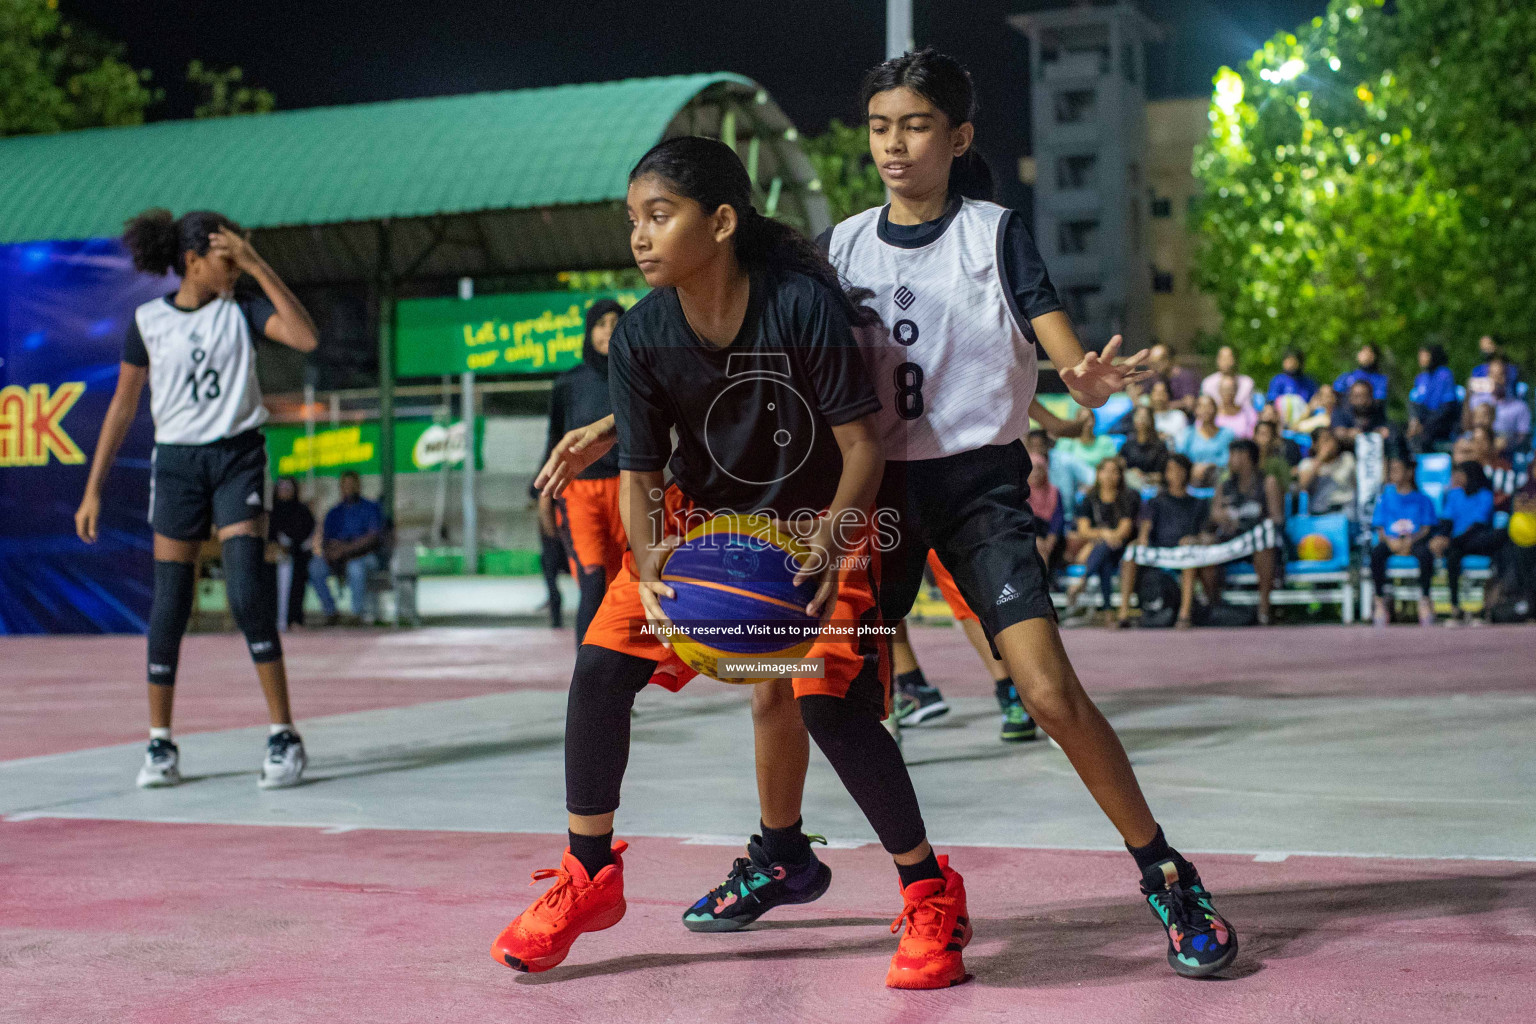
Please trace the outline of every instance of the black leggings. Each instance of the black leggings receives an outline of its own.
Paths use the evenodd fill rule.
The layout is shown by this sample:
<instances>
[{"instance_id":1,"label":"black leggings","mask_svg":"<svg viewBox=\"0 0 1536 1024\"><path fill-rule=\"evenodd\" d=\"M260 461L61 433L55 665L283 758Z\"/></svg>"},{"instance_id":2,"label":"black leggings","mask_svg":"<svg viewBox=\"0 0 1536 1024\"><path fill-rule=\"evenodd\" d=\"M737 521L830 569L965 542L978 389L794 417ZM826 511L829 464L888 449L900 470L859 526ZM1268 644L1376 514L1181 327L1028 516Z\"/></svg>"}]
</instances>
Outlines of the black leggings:
<instances>
[{"instance_id":1,"label":"black leggings","mask_svg":"<svg viewBox=\"0 0 1536 1024\"><path fill-rule=\"evenodd\" d=\"M592 645L580 647L569 695L565 739L567 806L569 813L586 816L606 814L619 808L621 784L629 756L631 712L635 697L647 684L656 667L653 661ZM912 784L896 743L865 701L810 694L797 700L806 728L874 829L884 848L892 854L906 853L924 842L925 828ZM678 780L680 789L692 783Z\"/></svg>"},{"instance_id":2,"label":"black leggings","mask_svg":"<svg viewBox=\"0 0 1536 1024\"><path fill-rule=\"evenodd\" d=\"M1378 542L1371 548L1370 565L1373 582L1377 595L1388 596L1392 589L1387 577L1387 564L1393 553L1384 542ZM1434 564L1434 557L1429 548L1428 537L1415 541L1411 550L1412 556L1418 561L1420 591L1423 597L1429 597L1432 583Z\"/></svg>"},{"instance_id":3,"label":"black leggings","mask_svg":"<svg viewBox=\"0 0 1536 1024\"><path fill-rule=\"evenodd\" d=\"M1469 555L1493 556L1499 553L1507 535L1488 524L1478 523L1471 526L1461 534L1450 538L1449 547L1445 555L1451 605L1459 608L1460 602L1459 591L1463 559Z\"/></svg>"},{"instance_id":4,"label":"black leggings","mask_svg":"<svg viewBox=\"0 0 1536 1024\"><path fill-rule=\"evenodd\" d=\"M1119 567L1125 548L1114 548L1102 541L1095 543L1084 566L1085 571L1084 584L1096 576L1100 584L1105 609L1114 607L1113 590L1113 578Z\"/></svg>"}]
</instances>

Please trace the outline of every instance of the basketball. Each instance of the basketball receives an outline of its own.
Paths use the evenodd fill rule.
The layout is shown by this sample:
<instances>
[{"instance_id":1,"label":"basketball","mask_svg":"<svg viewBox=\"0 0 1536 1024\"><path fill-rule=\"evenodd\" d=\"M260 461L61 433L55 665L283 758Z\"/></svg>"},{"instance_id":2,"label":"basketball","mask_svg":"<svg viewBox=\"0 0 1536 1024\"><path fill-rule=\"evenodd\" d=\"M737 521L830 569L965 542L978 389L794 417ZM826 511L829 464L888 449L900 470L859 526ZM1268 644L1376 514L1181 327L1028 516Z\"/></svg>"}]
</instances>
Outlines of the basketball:
<instances>
[{"instance_id":1,"label":"basketball","mask_svg":"<svg viewBox=\"0 0 1536 1024\"><path fill-rule=\"evenodd\" d=\"M669 638L675 653L699 674L719 679L719 659L735 657L801 657L811 647L816 620L803 611L818 589L814 579L797 586L792 582L799 563L810 553L795 537L778 529L767 517L722 515L692 528L667 558L660 578L674 590L676 598L661 597L661 606L678 631ZM732 678L721 680L730 683L757 683L774 677Z\"/></svg>"},{"instance_id":2,"label":"basketball","mask_svg":"<svg viewBox=\"0 0 1536 1024\"><path fill-rule=\"evenodd\" d=\"M1303 561L1323 562L1332 559L1334 553L1331 541L1323 535L1314 533L1303 537L1297 546L1297 554L1299 559Z\"/></svg>"},{"instance_id":3,"label":"basketball","mask_svg":"<svg viewBox=\"0 0 1536 1024\"><path fill-rule=\"evenodd\" d=\"M1509 523L1509 537L1514 544L1520 547L1529 547L1536 546L1536 513L1521 511L1511 515Z\"/></svg>"}]
</instances>

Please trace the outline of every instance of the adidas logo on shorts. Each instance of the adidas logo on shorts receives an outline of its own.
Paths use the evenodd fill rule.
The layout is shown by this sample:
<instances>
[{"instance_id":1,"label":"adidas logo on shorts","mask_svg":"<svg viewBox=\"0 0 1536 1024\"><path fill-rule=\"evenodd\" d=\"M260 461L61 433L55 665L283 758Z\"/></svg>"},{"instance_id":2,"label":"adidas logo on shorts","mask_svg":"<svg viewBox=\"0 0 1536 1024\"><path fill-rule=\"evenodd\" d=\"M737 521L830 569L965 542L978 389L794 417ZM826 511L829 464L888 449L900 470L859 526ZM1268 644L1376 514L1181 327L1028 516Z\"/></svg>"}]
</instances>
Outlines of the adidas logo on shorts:
<instances>
[{"instance_id":1,"label":"adidas logo on shorts","mask_svg":"<svg viewBox=\"0 0 1536 1024\"><path fill-rule=\"evenodd\" d=\"M998 606L1016 599L1020 596L1020 592L1010 582L1005 585L996 602Z\"/></svg>"}]
</instances>

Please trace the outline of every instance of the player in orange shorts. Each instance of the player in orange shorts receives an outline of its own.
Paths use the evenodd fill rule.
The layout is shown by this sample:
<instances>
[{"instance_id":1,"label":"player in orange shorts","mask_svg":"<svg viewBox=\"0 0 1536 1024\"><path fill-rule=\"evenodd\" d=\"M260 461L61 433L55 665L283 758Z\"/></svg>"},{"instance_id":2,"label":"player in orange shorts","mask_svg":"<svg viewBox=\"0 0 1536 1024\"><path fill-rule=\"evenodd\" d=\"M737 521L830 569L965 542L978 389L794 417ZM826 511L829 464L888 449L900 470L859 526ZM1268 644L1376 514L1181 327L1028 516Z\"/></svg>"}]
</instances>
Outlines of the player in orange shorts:
<instances>
[{"instance_id":1,"label":"player in orange shorts","mask_svg":"<svg viewBox=\"0 0 1536 1024\"><path fill-rule=\"evenodd\" d=\"M580 591L575 640L579 646L609 584L618 574L627 543L619 513L619 468L612 452L583 469L556 499L545 492L538 497L541 527L560 536ZM574 427L610 416L612 409L608 379L608 355L611 336L624 308L612 298L595 301L586 313L582 364L558 376L552 390L546 456L568 439Z\"/></svg>"},{"instance_id":2,"label":"player in orange shorts","mask_svg":"<svg viewBox=\"0 0 1536 1024\"><path fill-rule=\"evenodd\" d=\"M494 940L492 956L517 970L542 971L561 963L580 934L611 927L624 916L622 843L613 843L613 822L629 752L630 716L635 695L661 673L674 688L687 680L679 659L644 627L666 622L659 598L674 596L659 572L686 515L761 513L794 526L816 558L799 566L798 577L818 584L805 612L843 626L878 625L879 614L867 549L885 459L872 415L881 407L850 324L864 315L842 291L837 274L809 240L751 207L752 183L736 153L716 140L685 136L660 143L631 171L627 205L635 260L653 290L621 319L609 351L622 513L631 547L580 647L570 689L565 744L569 845L558 868L535 873L556 882ZM904 928L885 980L893 988L939 988L964 980L961 952L971 933L963 880L929 845L916 795L895 740L883 727L889 673L878 640L863 629L836 638L824 631L809 655L825 658L825 677L793 681L799 734L815 740L896 864L905 903L892 929ZM776 903L809 902L824 892L831 873L814 859L748 878L718 902L747 909L772 884ZM800 836L799 814L771 830Z\"/></svg>"}]
</instances>

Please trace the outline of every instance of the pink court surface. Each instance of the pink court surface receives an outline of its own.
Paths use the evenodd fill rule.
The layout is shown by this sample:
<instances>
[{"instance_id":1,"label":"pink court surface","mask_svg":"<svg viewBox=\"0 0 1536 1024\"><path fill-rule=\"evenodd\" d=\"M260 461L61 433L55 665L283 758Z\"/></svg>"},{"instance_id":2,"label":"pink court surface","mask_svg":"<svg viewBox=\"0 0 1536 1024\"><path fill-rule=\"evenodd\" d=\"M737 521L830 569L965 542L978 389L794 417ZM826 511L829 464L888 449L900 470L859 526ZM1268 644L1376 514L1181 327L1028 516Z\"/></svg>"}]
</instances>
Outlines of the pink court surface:
<instances>
[{"instance_id":1,"label":"pink court surface","mask_svg":"<svg viewBox=\"0 0 1536 1024\"><path fill-rule=\"evenodd\" d=\"M1061 755L1047 744L999 745L990 685L958 632L938 626L913 629L918 656L955 705L950 716L903 739L931 836L966 878L977 936L965 955L972 978L944 992L894 992L881 985L900 901L889 862L819 756L806 793L807 828L829 835L833 888L815 905L778 910L739 935L694 935L680 927L681 910L722 877L755 819L746 689L696 682L679 695L643 694L618 834L627 840L628 917L611 931L585 937L559 969L521 976L490 961L489 940L534 894L527 873L554 864L563 845L560 770L563 693L572 661L570 634L522 628L304 632L287 637L295 704L311 755L310 781L291 792L258 793L253 776L264 730L253 676L235 636L192 636L183 650L177 729L187 783L171 791L139 792L132 783L143 740L142 637L5 639L0 650L0 1022L141 1022L704 1021L1086 1021L1527 1022L1536 1018L1535 631L1301 628L1156 634L1069 633L1067 642L1083 678L1120 732L1170 839L1192 855L1242 939L1241 957L1221 978L1189 982L1167 969L1160 929L1136 893L1133 866Z\"/></svg>"}]
</instances>

